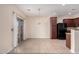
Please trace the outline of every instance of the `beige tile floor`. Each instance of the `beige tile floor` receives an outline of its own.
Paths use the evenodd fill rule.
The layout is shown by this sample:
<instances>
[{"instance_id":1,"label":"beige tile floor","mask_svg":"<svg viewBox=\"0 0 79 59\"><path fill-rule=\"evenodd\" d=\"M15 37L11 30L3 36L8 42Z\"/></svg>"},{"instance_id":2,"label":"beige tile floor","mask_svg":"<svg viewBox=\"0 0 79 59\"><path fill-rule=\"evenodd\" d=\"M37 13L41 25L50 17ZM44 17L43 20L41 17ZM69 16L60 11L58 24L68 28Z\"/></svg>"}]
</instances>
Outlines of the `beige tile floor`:
<instances>
[{"instance_id":1,"label":"beige tile floor","mask_svg":"<svg viewBox=\"0 0 79 59\"><path fill-rule=\"evenodd\" d=\"M15 54L13 53L17 54L21 54L20 53L22 54L29 53L70 53L70 50L64 45L66 45L66 41L65 40L61 40L53 39L54 40L50 39L30 39L23 41L20 45L11 51L10 53Z\"/></svg>"}]
</instances>

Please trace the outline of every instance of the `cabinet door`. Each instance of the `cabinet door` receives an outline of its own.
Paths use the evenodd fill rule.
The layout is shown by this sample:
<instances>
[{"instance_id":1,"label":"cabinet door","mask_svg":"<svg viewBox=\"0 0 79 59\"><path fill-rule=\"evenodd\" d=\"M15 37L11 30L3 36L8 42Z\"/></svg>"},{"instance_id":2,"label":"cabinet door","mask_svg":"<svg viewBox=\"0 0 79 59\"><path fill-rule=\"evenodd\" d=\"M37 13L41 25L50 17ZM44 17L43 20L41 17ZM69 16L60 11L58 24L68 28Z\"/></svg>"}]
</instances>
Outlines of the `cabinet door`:
<instances>
[{"instance_id":1,"label":"cabinet door","mask_svg":"<svg viewBox=\"0 0 79 59\"><path fill-rule=\"evenodd\" d=\"M57 17L51 17L50 19L50 23L51 27L50 25L51 29L50 27L51 31L51 39L57 39Z\"/></svg>"},{"instance_id":2,"label":"cabinet door","mask_svg":"<svg viewBox=\"0 0 79 59\"><path fill-rule=\"evenodd\" d=\"M74 27L75 25L74 19L64 19L63 22L67 24L67 27Z\"/></svg>"},{"instance_id":3,"label":"cabinet door","mask_svg":"<svg viewBox=\"0 0 79 59\"><path fill-rule=\"evenodd\" d=\"M71 48L71 37L70 39L71 35L66 33L66 45L70 50Z\"/></svg>"},{"instance_id":4,"label":"cabinet door","mask_svg":"<svg viewBox=\"0 0 79 59\"><path fill-rule=\"evenodd\" d=\"M78 28L79 24L79 18L75 18L74 21L75 19L75 23Z\"/></svg>"}]
</instances>

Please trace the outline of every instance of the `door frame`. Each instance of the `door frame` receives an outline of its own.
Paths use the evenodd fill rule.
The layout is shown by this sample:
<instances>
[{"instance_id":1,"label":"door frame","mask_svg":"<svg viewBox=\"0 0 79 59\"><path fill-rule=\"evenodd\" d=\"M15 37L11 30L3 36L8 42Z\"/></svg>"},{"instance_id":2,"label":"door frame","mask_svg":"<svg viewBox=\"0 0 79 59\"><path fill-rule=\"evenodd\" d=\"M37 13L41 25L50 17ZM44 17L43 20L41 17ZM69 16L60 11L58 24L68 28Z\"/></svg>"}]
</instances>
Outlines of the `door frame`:
<instances>
[{"instance_id":1,"label":"door frame","mask_svg":"<svg viewBox=\"0 0 79 59\"><path fill-rule=\"evenodd\" d=\"M21 41L25 40L24 39L24 20L20 19L22 18L17 17L18 27L18 32L17 37L18 35L17 39L18 37L18 44L22 42ZM20 33L19 31L20 29ZM20 36L19 37L19 35L20 35ZM19 40L20 40L20 41L19 42Z\"/></svg>"},{"instance_id":2,"label":"door frame","mask_svg":"<svg viewBox=\"0 0 79 59\"><path fill-rule=\"evenodd\" d=\"M22 19L24 21L22 17L19 16L17 16L17 14L15 12L13 12L13 19L12 19L12 46L13 46L13 48L14 48L18 46L18 21L17 21L17 18L19 18ZM24 34L24 28L23 28L23 34ZM24 27L24 24L23 24L23 27ZM25 36L23 35L23 36ZM24 37L23 37L24 38ZM23 40L24 40L24 39Z\"/></svg>"},{"instance_id":3,"label":"door frame","mask_svg":"<svg viewBox=\"0 0 79 59\"><path fill-rule=\"evenodd\" d=\"M12 36L12 45L13 47L17 47L18 45L17 40L18 42L18 36L17 38L18 30L17 25L18 27L18 25L16 13L13 13L13 18L12 23L13 27L11 28L13 29Z\"/></svg>"}]
</instances>

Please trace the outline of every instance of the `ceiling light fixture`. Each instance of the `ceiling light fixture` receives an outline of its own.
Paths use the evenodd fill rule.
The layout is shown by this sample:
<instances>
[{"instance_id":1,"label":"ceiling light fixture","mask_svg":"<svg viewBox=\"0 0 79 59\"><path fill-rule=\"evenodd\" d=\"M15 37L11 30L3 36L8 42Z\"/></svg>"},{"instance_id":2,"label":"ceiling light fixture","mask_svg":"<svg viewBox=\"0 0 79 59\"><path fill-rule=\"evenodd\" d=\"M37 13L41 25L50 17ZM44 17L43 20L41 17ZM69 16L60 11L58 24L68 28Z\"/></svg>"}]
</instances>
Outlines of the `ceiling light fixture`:
<instances>
[{"instance_id":1,"label":"ceiling light fixture","mask_svg":"<svg viewBox=\"0 0 79 59\"><path fill-rule=\"evenodd\" d=\"M69 12L68 15L71 15L71 12Z\"/></svg>"}]
</instances>

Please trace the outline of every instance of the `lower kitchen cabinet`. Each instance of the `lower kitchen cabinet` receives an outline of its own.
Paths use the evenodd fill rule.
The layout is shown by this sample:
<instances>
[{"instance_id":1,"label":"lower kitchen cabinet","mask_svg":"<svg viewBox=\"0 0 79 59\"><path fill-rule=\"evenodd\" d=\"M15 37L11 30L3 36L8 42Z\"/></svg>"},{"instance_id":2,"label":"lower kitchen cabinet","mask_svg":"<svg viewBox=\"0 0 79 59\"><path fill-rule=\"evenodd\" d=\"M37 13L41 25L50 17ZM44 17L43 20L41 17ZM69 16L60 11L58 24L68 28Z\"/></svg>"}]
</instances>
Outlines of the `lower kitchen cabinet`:
<instances>
[{"instance_id":1,"label":"lower kitchen cabinet","mask_svg":"<svg viewBox=\"0 0 79 59\"><path fill-rule=\"evenodd\" d=\"M67 46L70 50L71 48L71 34L70 33L66 33L66 48Z\"/></svg>"}]
</instances>

